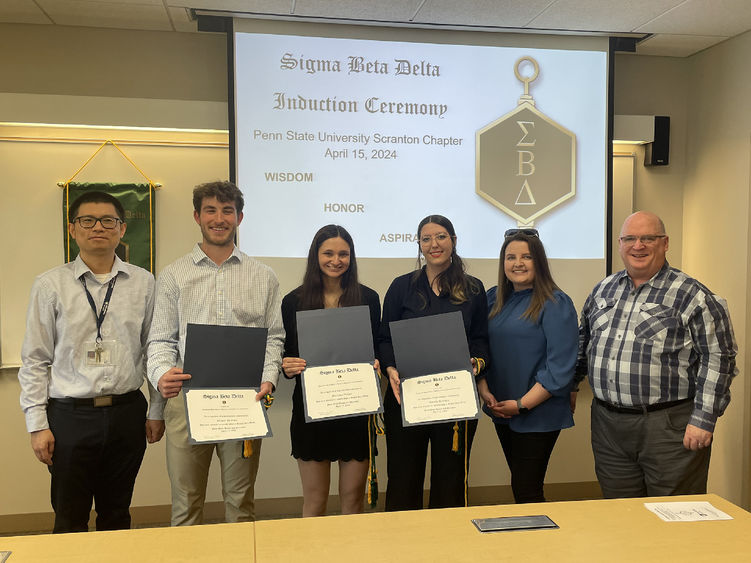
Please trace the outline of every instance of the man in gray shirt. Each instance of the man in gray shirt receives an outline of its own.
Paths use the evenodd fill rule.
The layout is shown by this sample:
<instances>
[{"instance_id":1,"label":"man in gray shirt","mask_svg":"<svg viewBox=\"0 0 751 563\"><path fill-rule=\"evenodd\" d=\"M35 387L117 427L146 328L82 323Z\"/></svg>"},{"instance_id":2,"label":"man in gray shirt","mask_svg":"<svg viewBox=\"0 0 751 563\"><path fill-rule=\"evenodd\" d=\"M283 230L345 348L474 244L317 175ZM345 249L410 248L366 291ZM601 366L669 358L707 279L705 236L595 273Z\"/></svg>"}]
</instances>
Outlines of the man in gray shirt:
<instances>
[{"instance_id":1,"label":"man in gray shirt","mask_svg":"<svg viewBox=\"0 0 751 563\"><path fill-rule=\"evenodd\" d=\"M147 441L156 443L165 431L162 416L164 401L150 386L151 402L147 421L146 401L140 389L144 381L144 354L153 305L154 278L147 270L122 262L114 253L126 228L122 203L109 194L92 191L82 195L70 206L68 230L81 251L74 261L55 268L37 277L31 291L19 378L21 389L20 399L35 456L48 467L51 474L51 500L55 515L54 532L86 532L93 499L97 513L96 530L130 528L129 507L136 477L142 461Z\"/></svg>"},{"instance_id":2,"label":"man in gray shirt","mask_svg":"<svg viewBox=\"0 0 751 563\"><path fill-rule=\"evenodd\" d=\"M257 400L274 390L278 376L284 339L278 281L271 269L239 251L234 244L236 230L243 217L243 195L232 182L213 182L197 186L193 192L194 218L202 232L202 242L196 244L191 252L165 268L159 276L153 321L149 338L148 371L150 380L166 399L178 399L168 401L165 413L167 432L167 463L172 492L172 525L201 524L209 467L215 449L220 460L226 521L254 521L254 488L262 440L253 440L250 457L244 456L242 441L211 444L190 444L181 384L191 376L182 372L188 323L268 328L268 334L261 388Z\"/></svg>"}]
</instances>

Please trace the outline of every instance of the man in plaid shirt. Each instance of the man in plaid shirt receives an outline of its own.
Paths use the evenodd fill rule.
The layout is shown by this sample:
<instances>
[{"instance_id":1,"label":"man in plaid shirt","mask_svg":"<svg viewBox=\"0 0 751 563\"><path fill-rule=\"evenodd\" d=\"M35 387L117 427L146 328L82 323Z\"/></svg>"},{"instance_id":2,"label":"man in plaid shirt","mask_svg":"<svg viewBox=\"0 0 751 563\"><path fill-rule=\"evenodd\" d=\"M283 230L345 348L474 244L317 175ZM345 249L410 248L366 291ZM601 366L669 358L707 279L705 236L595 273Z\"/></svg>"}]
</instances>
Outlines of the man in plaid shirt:
<instances>
[{"instance_id":1,"label":"man in plaid shirt","mask_svg":"<svg viewBox=\"0 0 751 563\"><path fill-rule=\"evenodd\" d=\"M714 427L730 401L730 382L737 373L735 362L737 349L726 303L699 282L669 265L665 257L669 242L663 222L653 213L637 212L625 220L619 239L620 253L626 269L610 276L598 284L585 302L581 316L577 379L588 375L594 397L591 415L592 446L597 477L606 498L692 494L705 493Z\"/></svg>"}]
</instances>

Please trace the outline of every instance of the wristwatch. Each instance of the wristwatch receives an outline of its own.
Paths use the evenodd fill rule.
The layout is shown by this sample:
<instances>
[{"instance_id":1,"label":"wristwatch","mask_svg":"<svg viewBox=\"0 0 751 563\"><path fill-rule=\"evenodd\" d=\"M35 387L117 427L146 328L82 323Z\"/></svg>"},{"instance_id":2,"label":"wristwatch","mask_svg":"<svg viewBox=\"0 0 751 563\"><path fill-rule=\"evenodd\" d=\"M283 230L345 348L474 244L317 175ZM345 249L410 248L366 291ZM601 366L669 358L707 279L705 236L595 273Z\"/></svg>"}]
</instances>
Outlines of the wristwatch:
<instances>
[{"instance_id":1,"label":"wristwatch","mask_svg":"<svg viewBox=\"0 0 751 563\"><path fill-rule=\"evenodd\" d=\"M517 399L517 405L519 412L519 414L525 414L529 412L528 408L523 406L521 400L522 399Z\"/></svg>"}]
</instances>

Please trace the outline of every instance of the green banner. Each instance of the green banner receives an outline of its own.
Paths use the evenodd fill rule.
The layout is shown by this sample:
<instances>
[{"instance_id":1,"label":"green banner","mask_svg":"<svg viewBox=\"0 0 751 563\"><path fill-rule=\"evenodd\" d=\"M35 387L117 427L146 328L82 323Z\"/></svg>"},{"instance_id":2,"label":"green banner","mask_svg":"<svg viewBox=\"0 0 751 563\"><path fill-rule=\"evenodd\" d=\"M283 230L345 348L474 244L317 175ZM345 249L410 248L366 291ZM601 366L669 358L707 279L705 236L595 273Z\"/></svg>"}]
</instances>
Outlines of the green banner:
<instances>
[{"instance_id":1,"label":"green banner","mask_svg":"<svg viewBox=\"0 0 751 563\"><path fill-rule=\"evenodd\" d=\"M75 183L70 183L64 188L62 207L63 214L64 248L65 261L68 262L75 259L80 249L68 231L68 207L82 194L89 191L100 191L108 193L118 198L125 208L125 220L127 230L116 250L117 255L124 261L141 267L154 273L155 257L155 206L154 189L151 184L76 183Z\"/></svg>"}]
</instances>

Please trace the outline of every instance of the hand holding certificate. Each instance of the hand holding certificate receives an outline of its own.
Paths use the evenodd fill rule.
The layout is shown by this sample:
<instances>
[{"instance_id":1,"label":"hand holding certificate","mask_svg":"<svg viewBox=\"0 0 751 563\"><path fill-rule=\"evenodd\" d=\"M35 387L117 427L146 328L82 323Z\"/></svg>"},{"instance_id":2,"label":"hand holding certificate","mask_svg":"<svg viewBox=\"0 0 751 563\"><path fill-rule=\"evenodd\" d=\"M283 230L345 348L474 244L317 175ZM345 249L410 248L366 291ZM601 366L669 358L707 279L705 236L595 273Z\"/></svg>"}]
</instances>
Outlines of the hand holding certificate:
<instances>
[{"instance_id":1,"label":"hand holding certificate","mask_svg":"<svg viewBox=\"0 0 751 563\"><path fill-rule=\"evenodd\" d=\"M191 379L184 382L187 421L190 440L195 443L204 443L270 437L271 432L263 402L256 400L256 394L260 388L265 356L267 328L188 324L186 338L186 350L183 371L191 374Z\"/></svg>"},{"instance_id":2,"label":"hand holding certificate","mask_svg":"<svg viewBox=\"0 0 751 563\"><path fill-rule=\"evenodd\" d=\"M443 314L391 322L390 327L397 367L401 378L400 389L403 422L405 426L457 420L477 419L480 415L479 401L470 361L466 337L460 311Z\"/></svg>"},{"instance_id":3,"label":"hand holding certificate","mask_svg":"<svg viewBox=\"0 0 751 563\"><path fill-rule=\"evenodd\" d=\"M382 412L382 402L378 380L373 368L374 356L369 311L367 306L299 311L296 316L300 355L305 359L306 367L302 374L303 399L307 422Z\"/></svg>"}]
</instances>

